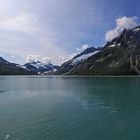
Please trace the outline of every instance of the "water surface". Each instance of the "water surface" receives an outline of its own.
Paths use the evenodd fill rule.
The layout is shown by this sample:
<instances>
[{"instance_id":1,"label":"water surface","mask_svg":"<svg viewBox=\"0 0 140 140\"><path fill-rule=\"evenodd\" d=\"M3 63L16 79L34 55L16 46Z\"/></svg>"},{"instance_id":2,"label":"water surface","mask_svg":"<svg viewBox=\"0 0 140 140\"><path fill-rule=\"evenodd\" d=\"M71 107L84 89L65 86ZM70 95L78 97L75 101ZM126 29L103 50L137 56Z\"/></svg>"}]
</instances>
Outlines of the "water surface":
<instances>
[{"instance_id":1,"label":"water surface","mask_svg":"<svg viewBox=\"0 0 140 140\"><path fill-rule=\"evenodd\" d=\"M133 140L140 139L140 78L138 77L74 77L57 76L59 77L52 76L48 77L30 76L1 76L0 79L0 140L47 140Z\"/></svg>"}]
</instances>

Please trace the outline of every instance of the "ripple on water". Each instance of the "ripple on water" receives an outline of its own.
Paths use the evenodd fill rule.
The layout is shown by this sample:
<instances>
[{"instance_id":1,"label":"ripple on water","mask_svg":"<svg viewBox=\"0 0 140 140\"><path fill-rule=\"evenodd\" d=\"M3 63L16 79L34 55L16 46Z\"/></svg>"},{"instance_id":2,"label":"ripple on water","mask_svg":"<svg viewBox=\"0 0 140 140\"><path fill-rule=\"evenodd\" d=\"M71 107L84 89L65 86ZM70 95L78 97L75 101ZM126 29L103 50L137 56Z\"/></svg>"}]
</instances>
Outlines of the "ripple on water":
<instances>
[{"instance_id":1,"label":"ripple on water","mask_svg":"<svg viewBox=\"0 0 140 140\"><path fill-rule=\"evenodd\" d=\"M6 134L5 139L6 140L10 139L10 134Z\"/></svg>"}]
</instances>

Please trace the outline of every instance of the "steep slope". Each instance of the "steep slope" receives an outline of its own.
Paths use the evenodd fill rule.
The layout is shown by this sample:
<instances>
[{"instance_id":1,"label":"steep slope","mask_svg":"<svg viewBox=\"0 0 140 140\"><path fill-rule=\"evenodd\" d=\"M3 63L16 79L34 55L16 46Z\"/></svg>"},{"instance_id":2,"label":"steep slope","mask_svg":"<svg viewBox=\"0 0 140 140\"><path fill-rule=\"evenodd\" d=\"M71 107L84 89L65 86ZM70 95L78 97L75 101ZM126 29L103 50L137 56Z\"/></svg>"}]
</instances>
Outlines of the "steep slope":
<instances>
[{"instance_id":1,"label":"steep slope","mask_svg":"<svg viewBox=\"0 0 140 140\"><path fill-rule=\"evenodd\" d=\"M7 61L1 57L0 58L0 75L28 75L32 74L32 73L24 69L17 66L17 64L11 63Z\"/></svg>"},{"instance_id":2,"label":"steep slope","mask_svg":"<svg viewBox=\"0 0 140 140\"><path fill-rule=\"evenodd\" d=\"M63 74L71 74L94 75L136 75L140 74L140 26L136 27L136 28L129 30L124 29L124 30L118 37L114 39L110 42L106 42L108 43L103 47L103 49L98 52L99 53L94 54L86 59L82 61L79 62L81 63L77 63L72 67L71 68L69 63L71 60L63 64L60 69L60 73ZM67 68L70 68L66 70L68 71L63 71Z\"/></svg>"},{"instance_id":3,"label":"steep slope","mask_svg":"<svg viewBox=\"0 0 140 140\"><path fill-rule=\"evenodd\" d=\"M93 47L89 48L88 48L81 53L77 55L70 60L66 62L63 64L62 65L58 70L56 73L57 74L66 74L70 73L74 68L75 70L75 66L77 66L92 56L96 54L102 50L99 48L97 49Z\"/></svg>"},{"instance_id":4,"label":"steep slope","mask_svg":"<svg viewBox=\"0 0 140 140\"><path fill-rule=\"evenodd\" d=\"M77 55L72 59L74 59L87 54L92 53L97 50L96 48L92 47L85 49L84 51Z\"/></svg>"}]
</instances>

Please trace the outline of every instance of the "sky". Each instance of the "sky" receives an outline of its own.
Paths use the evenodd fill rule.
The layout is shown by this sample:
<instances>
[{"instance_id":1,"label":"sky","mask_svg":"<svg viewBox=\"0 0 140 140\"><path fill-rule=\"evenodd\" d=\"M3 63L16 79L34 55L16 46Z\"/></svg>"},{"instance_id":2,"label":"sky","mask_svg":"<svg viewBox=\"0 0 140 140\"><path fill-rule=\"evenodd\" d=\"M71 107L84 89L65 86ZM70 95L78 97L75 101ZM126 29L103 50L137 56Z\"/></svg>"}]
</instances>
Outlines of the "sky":
<instances>
[{"instance_id":1,"label":"sky","mask_svg":"<svg viewBox=\"0 0 140 140\"><path fill-rule=\"evenodd\" d=\"M131 28L139 24L139 20L140 14L139 10L140 0L0 0L0 56L12 62L23 64L27 62L37 61L41 61L45 63L54 63L59 65L68 60L78 53L91 46L96 47L100 47L104 45L106 41L110 41L115 37L125 28Z\"/></svg>"}]
</instances>

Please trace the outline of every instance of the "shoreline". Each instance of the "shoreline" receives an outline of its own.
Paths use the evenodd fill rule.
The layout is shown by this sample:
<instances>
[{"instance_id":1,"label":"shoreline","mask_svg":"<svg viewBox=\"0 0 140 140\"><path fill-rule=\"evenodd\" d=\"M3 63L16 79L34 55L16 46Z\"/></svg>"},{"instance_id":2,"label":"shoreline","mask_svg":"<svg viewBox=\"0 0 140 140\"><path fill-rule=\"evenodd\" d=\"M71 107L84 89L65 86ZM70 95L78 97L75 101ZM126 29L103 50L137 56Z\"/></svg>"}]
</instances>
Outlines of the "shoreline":
<instances>
[{"instance_id":1,"label":"shoreline","mask_svg":"<svg viewBox=\"0 0 140 140\"><path fill-rule=\"evenodd\" d=\"M0 75L0 77L39 77L37 78L42 77L46 78L49 77L57 77L55 78L59 77L57 78L62 77L72 78L75 77L80 77L95 78L126 78L124 77L128 78L126 77L130 78L128 77L133 78L140 78L140 75Z\"/></svg>"}]
</instances>

